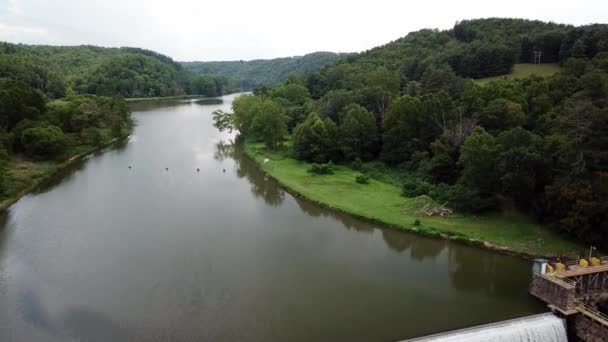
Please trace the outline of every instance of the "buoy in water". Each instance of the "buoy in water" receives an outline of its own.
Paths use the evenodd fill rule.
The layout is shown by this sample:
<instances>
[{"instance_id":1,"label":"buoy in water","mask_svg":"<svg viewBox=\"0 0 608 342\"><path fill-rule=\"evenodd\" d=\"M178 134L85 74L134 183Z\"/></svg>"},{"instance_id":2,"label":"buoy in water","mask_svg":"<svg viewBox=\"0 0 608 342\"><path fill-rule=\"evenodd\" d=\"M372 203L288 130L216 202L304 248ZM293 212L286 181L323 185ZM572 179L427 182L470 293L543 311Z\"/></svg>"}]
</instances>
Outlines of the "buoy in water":
<instances>
[{"instance_id":1,"label":"buoy in water","mask_svg":"<svg viewBox=\"0 0 608 342\"><path fill-rule=\"evenodd\" d=\"M198 168L195 170L198 172L201 170Z\"/></svg>"},{"instance_id":2,"label":"buoy in water","mask_svg":"<svg viewBox=\"0 0 608 342\"><path fill-rule=\"evenodd\" d=\"M167 172L169 169L167 166L166 168L165 168Z\"/></svg>"},{"instance_id":3,"label":"buoy in water","mask_svg":"<svg viewBox=\"0 0 608 342\"><path fill-rule=\"evenodd\" d=\"M129 164L128 168L131 169L132 168Z\"/></svg>"}]
</instances>

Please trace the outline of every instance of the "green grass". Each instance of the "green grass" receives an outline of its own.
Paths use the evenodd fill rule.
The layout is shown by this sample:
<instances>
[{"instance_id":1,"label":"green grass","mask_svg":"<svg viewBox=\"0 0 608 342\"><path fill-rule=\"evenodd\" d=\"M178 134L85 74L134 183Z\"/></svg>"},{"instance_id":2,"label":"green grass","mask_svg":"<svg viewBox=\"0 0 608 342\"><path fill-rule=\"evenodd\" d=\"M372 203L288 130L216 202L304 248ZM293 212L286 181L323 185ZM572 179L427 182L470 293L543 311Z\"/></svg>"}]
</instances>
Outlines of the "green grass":
<instances>
[{"instance_id":1,"label":"green grass","mask_svg":"<svg viewBox=\"0 0 608 342\"><path fill-rule=\"evenodd\" d=\"M357 184L355 178L360 173L344 166L338 166L333 175L314 175L308 172L309 164L288 157L285 152L271 152L265 149L262 144L247 143L245 147L247 155L255 159L263 170L276 179L285 187L313 201L363 218L381 222L394 227L411 230L416 229L420 232L430 235L448 235L458 240L473 241L518 253L532 255L556 255L560 253L575 255L582 249L580 245L560 236L545 226L537 224L530 218L515 212L507 212L481 216L455 214L451 218L429 217L418 213L421 206L420 199L401 197L401 189L397 185L373 179L367 184ZM422 225L414 227L414 223L418 218ZM262 163L265 158L271 159L267 164Z\"/></svg>"},{"instance_id":2,"label":"green grass","mask_svg":"<svg viewBox=\"0 0 608 342\"><path fill-rule=\"evenodd\" d=\"M532 64L515 64L513 70L510 74L479 79L474 80L482 85L491 81L503 79L513 79L518 78L520 79L525 78L534 74L540 76L547 77L552 75L560 71L560 68L558 64L553 64L550 63L546 64L542 64L538 65Z\"/></svg>"}]
</instances>

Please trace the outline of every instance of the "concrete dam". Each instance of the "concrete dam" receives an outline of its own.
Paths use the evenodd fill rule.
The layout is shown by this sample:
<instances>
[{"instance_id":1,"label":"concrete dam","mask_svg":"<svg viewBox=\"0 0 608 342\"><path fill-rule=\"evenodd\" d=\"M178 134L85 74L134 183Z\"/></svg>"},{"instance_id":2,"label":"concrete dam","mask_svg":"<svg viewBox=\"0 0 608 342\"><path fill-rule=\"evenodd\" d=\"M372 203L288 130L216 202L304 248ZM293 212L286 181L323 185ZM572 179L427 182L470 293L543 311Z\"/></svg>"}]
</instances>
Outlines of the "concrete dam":
<instances>
[{"instance_id":1,"label":"concrete dam","mask_svg":"<svg viewBox=\"0 0 608 342\"><path fill-rule=\"evenodd\" d=\"M520 318L454 331L403 341L406 342L568 342L566 320L550 313L536 315Z\"/></svg>"}]
</instances>

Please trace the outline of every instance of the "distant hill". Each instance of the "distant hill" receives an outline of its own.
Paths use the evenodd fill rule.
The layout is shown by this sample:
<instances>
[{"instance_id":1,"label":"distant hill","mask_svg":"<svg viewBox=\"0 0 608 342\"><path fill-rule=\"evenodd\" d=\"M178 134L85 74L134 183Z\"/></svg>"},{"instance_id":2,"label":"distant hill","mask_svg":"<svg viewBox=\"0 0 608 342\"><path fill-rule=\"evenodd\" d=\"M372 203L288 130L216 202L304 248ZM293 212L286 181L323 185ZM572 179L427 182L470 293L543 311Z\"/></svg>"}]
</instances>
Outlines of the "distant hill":
<instances>
[{"instance_id":1,"label":"distant hill","mask_svg":"<svg viewBox=\"0 0 608 342\"><path fill-rule=\"evenodd\" d=\"M319 70L323 66L332 64L352 54L345 53L316 52L302 56L270 59L263 59L247 61L223 61L201 62L182 62L181 65L187 70L198 75L207 75L225 77L243 89L249 89L261 85L274 85L285 80L289 74L302 75L308 72Z\"/></svg>"},{"instance_id":2,"label":"distant hill","mask_svg":"<svg viewBox=\"0 0 608 342\"><path fill-rule=\"evenodd\" d=\"M318 96L330 89L358 87L366 82L367 74L380 67L399 73L403 86L410 81L420 81L427 70L441 68L448 68L461 77L474 79L511 74L515 63L534 63L534 51L542 51L541 63L563 63L570 57L591 58L599 52L608 50L608 25L602 24L575 26L520 19L490 18L486 19L464 20L456 23L452 29L447 30L425 29L409 33L404 37L342 60L332 66L323 68L321 74L314 80L321 88L310 89L314 95Z\"/></svg>"},{"instance_id":3,"label":"distant hill","mask_svg":"<svg viewBox=\"0 0 608 342\"><path fill-rule=\"evenodd\" d=\"M0 78L18 79L54 98L64 97L69 87L80 94L90 94L110 96L120 95L126 97L143 97L172 96L192 93L208 95L216 95L221 93L222 84L221 80L206 78L197 78L185 71L180 64L173 61L170 57L148 50L128 47L116 48L106 48L86 45L80 46L53 46L0 43Z\"/></svg>"}]
</instances>

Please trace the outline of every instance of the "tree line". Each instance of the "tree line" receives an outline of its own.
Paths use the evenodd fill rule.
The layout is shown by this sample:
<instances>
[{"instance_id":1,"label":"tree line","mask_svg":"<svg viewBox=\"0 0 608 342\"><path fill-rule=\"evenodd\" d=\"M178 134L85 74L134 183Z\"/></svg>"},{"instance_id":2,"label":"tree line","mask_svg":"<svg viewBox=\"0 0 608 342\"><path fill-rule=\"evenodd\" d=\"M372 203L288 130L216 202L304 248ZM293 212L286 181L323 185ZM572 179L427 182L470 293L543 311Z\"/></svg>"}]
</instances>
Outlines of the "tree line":
<instances>
[{"instance_id":1,"label":"tree line","mask_svg":"<svg viewBox=\"0 0 608 342\"><path fill-rule=\"evenodd\" d=\"M513 208L527 212L559 231L584 241L608 247L608 125L608 38L605 24L579 28L518 20L507 21L495 19L457 23L454 29L444 32L425 30L411 34L401 40L348 59L303 77L293 77L273 88L262 87L255 90L253 95L239 97L233 103L233 113L215 112L215 125L221 129L237 129L245 138L264 142L269 149L288 148L293 157L313 163L340 162L359 169L368 162L399 170L404 176L400 184L406 197L427 195L460 211L477 213ZM522 79L493 81L483 85L463 76L449 63L425 64L424 59L438 57L431 53L421 60L407 54L392 54L401 50L405 41L422 51L447 42L440 40L444 36L462 40L472 48L465 53L475 54L485 42L502 41L508 48L513 35L523 27L537 39L545 36L552 41L555 30L564 33L558 51L572 51L571 46L581 39L586 47L584 55L566 54L559 74L545 78L533 75ZM407 72L412 64L425 66L417 78Z\"/></svg>"},{"instance_id":2,"label":"tree line","mask_svg":"<svg viewBox=\"0 0 608 342\"><path fill-rule=\"evenodd\" d=\"M68 88L80 94L88 94L104 96L143 97L157 97L187 95L219 96L228 91L228 80L222 77L193 75L169 57L152 51L135 48L105 48L90 46L59 47L0 43L0 78L17 79L41 91L52 98L61 98L66 96Z\"/></svg>"}]
</instances>

